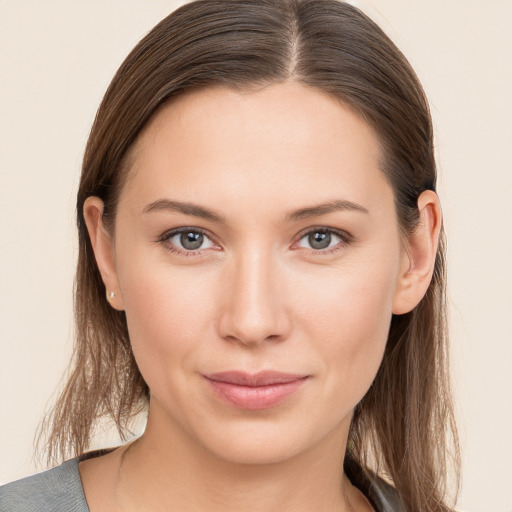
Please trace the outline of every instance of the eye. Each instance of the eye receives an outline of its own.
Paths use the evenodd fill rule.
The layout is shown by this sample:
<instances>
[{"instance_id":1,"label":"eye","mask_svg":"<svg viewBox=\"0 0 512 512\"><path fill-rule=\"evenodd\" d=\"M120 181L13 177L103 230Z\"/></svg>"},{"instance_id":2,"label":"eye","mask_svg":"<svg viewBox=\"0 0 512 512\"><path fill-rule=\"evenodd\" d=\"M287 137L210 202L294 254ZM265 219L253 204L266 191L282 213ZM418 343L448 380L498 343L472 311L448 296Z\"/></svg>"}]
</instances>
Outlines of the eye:
<instances>
[{"instance_id":1,"label":"eye","mask_svg":"<svg viewBox=\"0 0 512 512\"><path fill-rule=\"evenodd\" d=\"M180 228L182 229L172 231L167 233L162 237L162 241L166 242L171 250L178 252L191 253L197 251L214 248L218 247L203 231L196 228Z\"/></svg>"},{"instance_id":2,"label":"eye","mask_svg":"<svg viewBox=\"0 0 512 512\"><path fill-rule=\"evenodd\" d=\"M300 248L312 249L316 251L331 252L337 248L340 248L348 244L349 240L349 235L326 228L319 228L310 231L301 237L296 246Z\"/></svg>"}]
</instances>

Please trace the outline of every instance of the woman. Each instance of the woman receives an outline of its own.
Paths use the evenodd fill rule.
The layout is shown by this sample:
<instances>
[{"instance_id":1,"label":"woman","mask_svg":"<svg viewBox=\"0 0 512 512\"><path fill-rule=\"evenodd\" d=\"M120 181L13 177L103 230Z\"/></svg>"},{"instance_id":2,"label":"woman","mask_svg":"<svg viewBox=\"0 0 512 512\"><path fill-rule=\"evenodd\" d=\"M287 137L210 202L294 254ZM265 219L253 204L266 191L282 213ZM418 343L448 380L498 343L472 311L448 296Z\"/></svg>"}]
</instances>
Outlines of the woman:
<instances>
[{"instance_id":1,"label":"woman","mask_svg":"<svg viewBox=\"0 0 512 512\"><path fill-rule=\"evenodd\" d=\"M6 486L0 492L0 510L181 510L451 511L445 497L446 437L455 434L447 377L442 218L435 187L436 176L430 116L422 88L405 58L380 29L354 7L334 0L209 0L189 3L162 21L137 45L116 74L101 105L86 148L77 205L80 248L76 284L77 341L73 371L49 422L49 459L75 457L50 471ZM147 408L147 425L142 437L113 451L86 453L96 420L109 415L124 435L131 417Z\"/></svg>"}]
</instances>

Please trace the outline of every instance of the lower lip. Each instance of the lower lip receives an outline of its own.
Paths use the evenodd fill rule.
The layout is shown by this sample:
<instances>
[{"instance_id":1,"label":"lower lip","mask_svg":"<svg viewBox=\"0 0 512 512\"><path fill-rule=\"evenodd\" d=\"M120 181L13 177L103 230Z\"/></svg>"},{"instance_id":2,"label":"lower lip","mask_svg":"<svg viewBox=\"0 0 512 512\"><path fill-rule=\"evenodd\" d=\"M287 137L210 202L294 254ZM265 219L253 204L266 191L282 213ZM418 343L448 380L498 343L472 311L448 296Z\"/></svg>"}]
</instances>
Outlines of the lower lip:
<instances>
[{"instance_id":1,"label":"lower lip","mask_svg":"<svg viewBox=\"0 0 512 512\"><path fill-rule=\"evenodd\" d=\"M260 386L246 386L208 379L207 380L215 393L221 400L230 405L241 409L252 410L259 410L268 409L278 405L297 392L302 386L307 378L306 377L294 381L283 383Z\"/></svg>"}]
</instances>

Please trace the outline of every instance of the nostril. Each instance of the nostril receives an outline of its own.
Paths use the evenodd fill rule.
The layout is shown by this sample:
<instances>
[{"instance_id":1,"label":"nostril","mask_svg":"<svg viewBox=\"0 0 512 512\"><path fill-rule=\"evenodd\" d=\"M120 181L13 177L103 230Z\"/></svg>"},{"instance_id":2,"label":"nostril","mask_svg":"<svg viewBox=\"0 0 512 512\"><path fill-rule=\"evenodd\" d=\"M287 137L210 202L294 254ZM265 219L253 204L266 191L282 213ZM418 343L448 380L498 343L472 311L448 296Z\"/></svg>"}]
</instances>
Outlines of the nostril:
<instances>
[{"instance_id":1,"label":"nostril","mask_svg":"<svg viewBox=\"0 0 512 512\"><path fill-rule=\"evenodd\" d=\"M248 337L250 336L240 334L236 335L231 334L231 335L224 336L224 339L231 342L243 345L249 347L254 347L259 346L266 343L276 343L280 342L285 338L281 335L277 334L273 334L265 336L256 336Z\"/></svg>"},{"instance_id":2,"label":"nostril","mask_svg":"<svg viewBox=\"0 0 512 512\"><path fill-rule=\"evenodd\" d=\"M282 274L277 274L275 261L270 254L252 246L238 255L238 259L230 266L229 271L226 275L219 304L219 333L224 339L252 346L270 342L275 343L284 339L289 336L290 322L286 305L286 296L283 292L282 284Z\"/></svg>"}]
</instances>

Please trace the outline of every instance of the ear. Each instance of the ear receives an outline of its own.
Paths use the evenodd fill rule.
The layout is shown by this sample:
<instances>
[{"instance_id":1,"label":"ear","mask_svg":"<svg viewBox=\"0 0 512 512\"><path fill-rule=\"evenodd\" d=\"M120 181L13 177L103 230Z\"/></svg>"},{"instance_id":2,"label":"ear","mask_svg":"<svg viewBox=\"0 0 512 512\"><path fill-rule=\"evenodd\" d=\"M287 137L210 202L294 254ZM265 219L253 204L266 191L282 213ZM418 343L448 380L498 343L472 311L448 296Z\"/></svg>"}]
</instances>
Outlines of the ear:
<instances>
[{"instance_id":1,"label":"ear","mask_svg":"<svg viewBox=\"0 0 512 512\"><path fill-rule=\"evenodd\" d=\"M103 215L104 203L100 198L92 196L87 198L84 204L83 212L87 228L97 264L103 281L106 288L106 298L112 307L118 310L124 310L124 305L119 285L114 254L114 246L112 237L105 227L103 220Z\"/></svg>"},{"instance_id":2,"label":"ear","mask_svg":"<svg viewBox=\"0 0 512 512\"><path fill-rule=\"evenodd\" d=\"M418 209L420 213L419 223L412 233L408 236L400 275L395 294L393 305L393 314L402 314L407 313L414 309L424 296L430 284L433 275L442 221L442 214L439 199L436 193L430 190L426 190L418 198Z\"/></svg>"}]
</instances>

